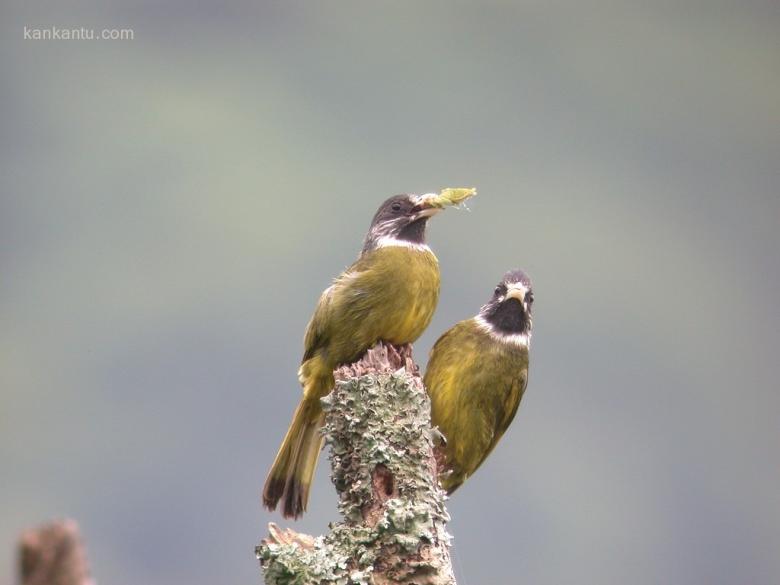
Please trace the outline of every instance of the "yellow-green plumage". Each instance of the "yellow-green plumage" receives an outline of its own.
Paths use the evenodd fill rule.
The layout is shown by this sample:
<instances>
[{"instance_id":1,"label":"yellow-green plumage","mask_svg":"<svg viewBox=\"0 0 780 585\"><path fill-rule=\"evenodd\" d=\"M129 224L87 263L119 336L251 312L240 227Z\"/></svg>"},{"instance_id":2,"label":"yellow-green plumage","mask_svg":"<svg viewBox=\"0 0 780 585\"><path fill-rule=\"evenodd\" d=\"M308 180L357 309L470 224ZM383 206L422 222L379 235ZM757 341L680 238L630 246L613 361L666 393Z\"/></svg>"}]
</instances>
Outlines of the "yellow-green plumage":
<instances>
[{"instance_id":1,"label":"yellow-green plumage","mask_svg":"<svg viewBox=\"0 0 780 585\"><path fill-rule=\"evenodd\" d=\"M440 278L437 258L430 250L401 246L387 246L372 250L365 254L323 292L306 332L304 358L299 374L302 384L307 385L307 379L329 377L337 364L352 362L380 339L398 345L412 342L418 338L430 323L438 300Z\"/></svg>"},{"instance_id":2,"label":"yellow-green plumage","mask_svg":"<svg viewBox=\"0 0 780 585\"><path fill-rule=\"evenodd\" d=\"M355 361L368 349L380 340L400 346L415 341L430 323L438 301L440 278L437 258L424 243L425 222L439 208L459 202L473 194L473 190L445 190L444 195L398 196L387 200L378 211L359 259L335 280L322 294L305 334L303 359L298 374L304 394L267 478L263 496L264 504L272 510L281 499L283 516L298 517L305 509L322 441L319 431L323 421L320 399L332 390L334 383L333 372L339 365Z\"/></svg>"},{"instance_id":3,"label":"yellow-green plumage","mask_svg":"<svg viewBox=\"0 0 780 585\"><path fill-rule=\"evenodd\" d=\"M478 316L458 323L442 335L432 348L424 379L431 401L431 420L447 440L442 447L444 462L439 478L443 488L450 494L473 474L492 451L514 418L527 384L529 359L527 336L530 331L530 317L523 320L523 327L529 328L523 336L496 332L483 317ZM512 299L509 307L495 303L504 311L521 311L521 303Z\"/></svg>"},{"instance_id":4,"label":"yellow-green plumage","mask_svg":"<svg viewBox=\"0 0 780 585\"><path fill-rule=\"evenodd\" d=\"M296 517L304 511L322 443L319 430L323 423L320 399L329 393L334 384L333 371L338 365L353 362L380 339L399 346L415 341L430 323L438 301L440 277L437 259L430 250L401 246L386 246L369 251L334 281L333 285L323 292L305 334L305 354L298 374L304 394L270 472L263 497L268 506L284 493L283 515Z\"/></svg>"}]
</instances>

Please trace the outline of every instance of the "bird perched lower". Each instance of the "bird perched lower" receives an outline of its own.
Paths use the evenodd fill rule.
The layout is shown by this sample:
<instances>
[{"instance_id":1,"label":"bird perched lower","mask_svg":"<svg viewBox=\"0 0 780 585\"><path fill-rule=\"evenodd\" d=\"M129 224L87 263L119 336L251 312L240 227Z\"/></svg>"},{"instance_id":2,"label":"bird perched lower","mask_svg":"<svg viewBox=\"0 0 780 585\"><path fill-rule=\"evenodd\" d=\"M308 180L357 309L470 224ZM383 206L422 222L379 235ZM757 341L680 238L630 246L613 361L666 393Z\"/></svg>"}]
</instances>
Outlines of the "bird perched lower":
<instances>
[{"instance_id":1,"label":"bird perched lower","mask_svg":"<svg viewBox=\"0 0 780 585\"><path fill-rule=\"evenodd\" d=\"M424 379L431 401L432 424L438 427L447 441L440 449L444 456L439 478L442 488L451 493L473 474L491 452L514 418L527 384L532 320L531 311L533 296L530 279L523 271L515 270L505 274L488 303L484 305L475 317L458 323L440 337L431 351Z\"/></svg>"},{"instance_id":2,"label":"bird perched lower","mask_svg":"<svg viewBox=\"0 0 780 585\"><path fill-rule=\"evenodd\" d=\"M273 511L281 500L283 516L297 518L305 511L311 484L322 443L320 430L324 420L320 399L332 390L334 383L333 370L340 365L355 361L379 340L400 346L415 341L429 325L438 301L440 278L437 258L424 241L428 219L446 206L460 203L475 193L474 189L445 189L439 194L393 196L384 202L374 216L359 258L323 292L305 334L305 351L298 375L304 394L266 480L263 495L263 504Z\"/></svg>"}]
</instances>

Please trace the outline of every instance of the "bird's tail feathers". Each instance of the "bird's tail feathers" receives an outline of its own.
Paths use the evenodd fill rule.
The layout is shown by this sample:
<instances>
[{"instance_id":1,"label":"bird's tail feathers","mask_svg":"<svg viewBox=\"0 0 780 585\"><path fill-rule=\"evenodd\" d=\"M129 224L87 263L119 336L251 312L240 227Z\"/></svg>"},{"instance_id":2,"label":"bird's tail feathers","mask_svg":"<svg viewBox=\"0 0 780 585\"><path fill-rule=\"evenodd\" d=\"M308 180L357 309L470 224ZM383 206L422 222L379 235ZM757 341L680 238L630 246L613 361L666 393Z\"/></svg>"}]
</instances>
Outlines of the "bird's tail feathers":
<instances>
[{"instance_id":1,"label":"bird's tail feathers","mask_svg":"<svg viewBox=\"0 0 780 585\"><path fill-rule=\"evenodd\" d=\"M263 504L270 510L274 510L281 500L283 517L298 518L306 509L310 489L323 441L320 431L324 417L318 398L304 398L298 405L291 424L279 450L266 480L263 495Z\"/></svg>"}]
</instances>

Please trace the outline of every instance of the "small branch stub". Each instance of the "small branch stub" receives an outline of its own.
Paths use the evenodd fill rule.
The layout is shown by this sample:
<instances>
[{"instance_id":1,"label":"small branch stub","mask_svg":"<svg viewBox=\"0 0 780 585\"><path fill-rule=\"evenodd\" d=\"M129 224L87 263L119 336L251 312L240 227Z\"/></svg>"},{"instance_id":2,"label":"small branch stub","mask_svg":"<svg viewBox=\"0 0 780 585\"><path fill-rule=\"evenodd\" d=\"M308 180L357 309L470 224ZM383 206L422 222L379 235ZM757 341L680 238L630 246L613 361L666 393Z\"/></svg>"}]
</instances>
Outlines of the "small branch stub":
<instances>
[{"instance_id":1,"label":"small branch stub","mask_svg":"<svg viewBox=\"0 0 780 585\"><path fill-rule=\"evenodd\" d=\"M438 485L433 448L434 441L430 423L430 403L407 345L399 352L394 347L380 343L367 352L359 362L337 369L335 389L323 402L326 417L323 431L330 448L332 480L339 495L339 510L343 518L327 535L314 538L270 525L270 535L256 549L268 585L353 584L455 585L448 549L450 538L445 529L448 517L444 504L445 496Z\"/></svg>"},{"instance_id":2,"label":"small branch stub","mask_svg":"<svg viewBox=\"0 0 780 585\"><path fill-rule=\"evenodd\" d=\"M95 585L91 578L85 552L76 522L72 520L63 520L50 523L35 529L25 531L20 537L18 546L19 578L20 585Z\"/></svg>"}]
</instances>

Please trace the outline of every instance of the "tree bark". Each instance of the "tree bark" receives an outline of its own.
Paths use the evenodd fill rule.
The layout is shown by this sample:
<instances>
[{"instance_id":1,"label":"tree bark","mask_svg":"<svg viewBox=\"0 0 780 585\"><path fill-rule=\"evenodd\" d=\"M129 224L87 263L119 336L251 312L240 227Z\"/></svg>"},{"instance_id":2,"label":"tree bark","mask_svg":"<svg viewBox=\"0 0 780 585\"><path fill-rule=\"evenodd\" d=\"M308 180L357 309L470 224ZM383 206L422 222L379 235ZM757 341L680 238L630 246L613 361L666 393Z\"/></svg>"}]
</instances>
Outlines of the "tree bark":
<instances>
[{"instance_id":1,"label":"tree bark","mask_svg":"<svg viewBox=\"0 0 780 585\"><path fill-rule=\"evenodd\" d=\"M19 578L20 585L93 585L89 570L85 552L76 522L72 520L63 520L50 523L35 529L25 531L20 537L18 546Z\"/></svg>"},{"instance_id":2,"label":"tree bark","mask_svg":"<svg viewBox=\"0 0 780 585\"><path fill-rule=\"evenodd\" d=\"M269 525L270 534L256 549L267 585L352 584L456 585L449 555L450 537L445 528L449 518L444 505L445 495L438 485L434 446L434 433L430 424L430 403L408 345L399 351L392 346L379 343L368 351L358 362L335 370L336 384L332 393L322 400L326 417L323 432L330 449L332 480L339 495L339 510L343 518L327 535L316 537L281 530L274 524Z\"/></svg>"}]
</instances>

